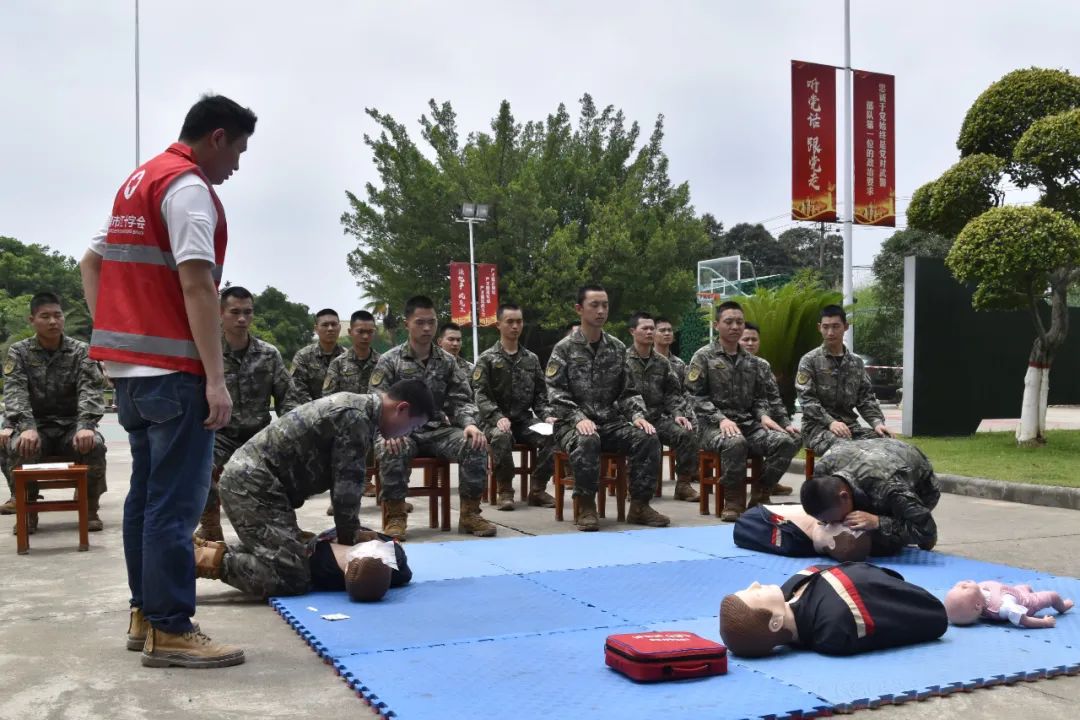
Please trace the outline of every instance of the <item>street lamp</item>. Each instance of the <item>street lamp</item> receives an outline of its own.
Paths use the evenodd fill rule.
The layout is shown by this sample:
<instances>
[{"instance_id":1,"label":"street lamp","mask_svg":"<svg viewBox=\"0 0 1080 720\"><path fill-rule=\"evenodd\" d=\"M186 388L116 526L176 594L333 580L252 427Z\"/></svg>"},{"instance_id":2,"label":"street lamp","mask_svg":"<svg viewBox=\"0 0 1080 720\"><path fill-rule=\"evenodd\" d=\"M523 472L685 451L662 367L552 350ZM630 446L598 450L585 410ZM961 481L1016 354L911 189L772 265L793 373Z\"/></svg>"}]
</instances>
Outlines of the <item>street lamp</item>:
<instances>
[{"instance_id":1,"label":"street lamp","mask_svg":"<svg viewBox=\"0 0 1080 720\"><path fill-rule=\"evenodd\" d=\"M478 359L478 320L476 266L474 252L473 225L479 222L486 222L489 216L489 206L484 204L466 203L462 205L461 218L454 221L468 224L469 234L470 268L471 288L471 315L473 352L474 364Z\"/></svg>"}]
</instances>

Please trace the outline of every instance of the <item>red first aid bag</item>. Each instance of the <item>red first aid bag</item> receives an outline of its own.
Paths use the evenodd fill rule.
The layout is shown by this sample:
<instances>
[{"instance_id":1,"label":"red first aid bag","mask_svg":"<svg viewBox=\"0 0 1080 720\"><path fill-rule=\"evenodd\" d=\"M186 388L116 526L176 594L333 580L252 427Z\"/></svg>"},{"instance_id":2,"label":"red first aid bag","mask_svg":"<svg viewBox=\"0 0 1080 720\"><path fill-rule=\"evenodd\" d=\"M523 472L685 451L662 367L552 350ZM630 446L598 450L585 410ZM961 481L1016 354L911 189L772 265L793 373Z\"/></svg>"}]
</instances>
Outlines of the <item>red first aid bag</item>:
<instances>
[{"instance_id":1,"label":"red first aid bag","mask_svg":"<svg viewBox=\"0 0 1080 720\"><path fill-rule=\"evenodd\" d=\"M647 632L611 635L605 641L605 659L607 665L637 681L647 682L691 678L723 674L727 672L726 648L721 644L688 632L668 631Z\"/></svg>"}]
</instances>

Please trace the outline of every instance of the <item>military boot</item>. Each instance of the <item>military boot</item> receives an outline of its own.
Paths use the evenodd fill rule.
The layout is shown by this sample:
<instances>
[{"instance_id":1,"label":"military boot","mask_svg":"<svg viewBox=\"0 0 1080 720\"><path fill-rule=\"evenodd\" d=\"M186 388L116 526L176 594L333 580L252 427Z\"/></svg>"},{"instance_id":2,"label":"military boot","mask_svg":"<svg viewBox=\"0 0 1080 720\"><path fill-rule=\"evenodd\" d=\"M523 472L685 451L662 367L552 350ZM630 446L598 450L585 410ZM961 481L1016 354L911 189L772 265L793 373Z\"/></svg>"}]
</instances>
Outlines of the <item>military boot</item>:
<instances>
[{"instance_id":1,"label":"military boot","mask_svg":"<svg viewBox=\"0 0 1080 720\"><path fill-rule=\"evenodd\" d=\"M721 521L726 522L734 522L746 510L746 488L744 483L740 482L733 487L724 486L724 498L723 509L721 515Z\"/></svg>"},{"instance_id":2,"label":"military boot","mask_svg":"<svg viewBox=\"0 0 1080 720\"><path fill-rule=\"evenodd\" d=\"M581 495L575 497L575 524L580 531L593 532L599 530L598 519L598 514L594 495Z\"/></svg>"},{"instance_id":3,"label":"military boot","mask_svg":"<svg viewBox=\"0 0 1080 720\"><path fill-rule=\"evenodd\" d=\"M391 500L383 498L383 502L384 514L383 533L399 540L405 540L407 528L407 513L404 500Z\"/></svg>"},{"instance_id":4,"label":"military boot","mask_svg":"<svg viewBox=\"0 0 1080 720\"><path fill-rule=\"evenodd\" d=\"M170 633L151 627L148 630L141 660L143 666L152 667L219 668L242 664L245 658L243 650L237 647L214 642L196 626L189 632L177 634Z\"/></svg>"},{"instance_id":5,"label":"military boot","mask_svg":"<svg viewBox=\"0 0 1080 720\"><path fill-rule=\"evenodd\" d=\"M365 484L363 492L363 497L376 497L376 489L373 480L368 479Z\"/></svg>"},{"instance_id":6,"label":"military boot","mask_svg":"<svg viewBox=\"0 0 1080 720\"><path fill-rule=\"evenodd\" d=\"M772 487L771 492L771 496L785 496L793 494L793 487L777 483L777 484Z\"/></svg>"},{"instance_id":7,"label":"military boot","mask_svg":"<svg viewBox=\"0 0 1080 720\"><path fill-rule=\"evenodd\" d=\"M700 497L698 492L694 488L692 484L692 477L689 475L679 475L677 478L673 499L691 502L698 502Z\"/></svg>"},{"instance_id":8,"label":"military boot","mask_svg":"<svg viewBox=\"0 0 1080 720\"><path fill-rule=\"evenodd\" d=\"M195 537L195 546L194 550L195 560L195 573L197 578L220 579L222 562L226 549L225 542L210 541Z\"/></svg>"},{"instance_id":9,"label":"military boot","mask_svg":"<svg viewBox=\"0 0 1080 720\"><path fill-rule=\"evenodd\" d=\"M99 497L95 497L91 495L88 499L88 532L98 532L103 530L103 523L99 516Z\"/></svg>"},{"instance_id":10,"label":"military boot","mask_svg":"<svg viewBox=\"0 0 1080 720\"><path fill-rule=\"evenodd\" d=\"M555 508L555 500L550 494L546 492L546 482L542 486L537 482L531 482L530 490L527 499L528 506L551 508Z\"/></svg>"},{"instance_id":11,"label":"military boot","mask_svg":"<svg viewBox=\"0 0 1080 720\"><path fill-rule=\"evenodd\" d=\"M0 505L0 515L10 515L15 513L16 509L16 502L14 497L9 497L7 501Z\"/></svg>"},{"instance_id":12,"label":"military boot","mask_svg":"<svg viewBox=\"0 0 1080 720\"><path fill-rule=\"evenodd\" d=\"M749 500L747 504L747 509L752 508L759 504L766 505L771 502L770 489L762 486L754 486L752 489Z\"/></svg>"},{"instance_id":13,"label":"military boot","mask_svg":"<svg viewBox=\"0 0 1080 720\"><path fill-rule=\"evenodd\" d=\"M514 511L514 488L512 480L507 481L499 480L498 485L498 492L497 496L498 510L503 511Z\"/></svg>"},{"instance_id":14,"label":"military boot","mask_svg":"<svg viewBox=\"0 0 1080 720\"><path fill-rule=\"evenodd\" d=\"M460 498L461 508L459 514L458 532L464 534L471 534L478 537L490 537L496 535L497 527L481 516L480 498Z\"/></svg>"},{"instance_id":15,"label":"military boot","mask_svg":"<svg viewBox=\"0 0 1080 720\"><path fill-rule=\"evenodd\" d=\"M651 507L648 499L639 500L631 499L630 506L626 519L627 523L645 525L653 527L667 527L670 523L670 518L660 513Z\"/></svg>"}]
</instances>

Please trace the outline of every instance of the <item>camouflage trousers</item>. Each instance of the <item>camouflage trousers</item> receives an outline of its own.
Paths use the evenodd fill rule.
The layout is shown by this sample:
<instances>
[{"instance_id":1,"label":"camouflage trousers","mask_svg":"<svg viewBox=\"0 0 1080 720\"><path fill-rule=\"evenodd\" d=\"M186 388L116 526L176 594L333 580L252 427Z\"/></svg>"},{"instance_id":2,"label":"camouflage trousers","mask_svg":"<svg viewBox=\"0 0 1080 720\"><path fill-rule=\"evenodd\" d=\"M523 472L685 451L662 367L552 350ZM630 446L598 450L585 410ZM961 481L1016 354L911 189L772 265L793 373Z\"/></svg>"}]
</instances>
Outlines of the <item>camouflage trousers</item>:
<instances>
[{"instance_id":1,"label":"camouflage trousers","mask_svg":"<svg viewBox=\"0 0 1080 720\"><path fill-rule=\"evenodd\" d=\"M837 443L847 442L848 439L838 437L826 427L808 423L804 419L802 433L804 445L814 453L816 457L820 458ZM874 439L878 435L870 428L855 423L848 426L854 440Z\"/></svg>"},{"instance_id":2,"label":"camouflage trousers","mask_svg":"<svg viewBox=\"0 0 1080 720\"><path fill-rule=\"evenodd\" d=\"M2 473L4 477L11 496L14 497L14 483L10 471L7 457L8 453L7 443L0 443L0 473Z\"/></svg>"},{"instance_id":3,"label":"camouflage trousers","mask_svg":"<svg viewBox=\"0 0 1080 720\"><path fill-rule=\"evenodd\" d=\"M596 435L581 435L573 424L561 423L555 427L558 446L567 453L575 481L574 496L595 495L599 485L601 452L623 453L629 457L629 494L632 499L646 501L653 496L659 467L661 442L657 435L650 435L625 420L618 420L598 425Z\"/></svg>"},{"instance_id":4,"label":"camouflage trousers","mask_svg":"<svg viewBox=\"0 0 1080 720\"><path fill-rule=\"evenodd\" d=\"M213 481L214 476L219 476L227 462L238 449L259 431L246 432L235 435L227 435L218 430L215 434L213 453L212 478L206 504L206 509L210 510L217 507L220 503L219 483Z\"/></svg>"},{"instance_id":5,"label":"camouflage trousers","mask_svg":"<svg viewBox=\"0 0 1080 720\"><path fill-rule=\"evenodd\" d=\"M661 443L671 448L675 454L677 476L688 476L696 482L698 471L698 437L696 433L677 424L672 416L664 416L653 423Z\"/></svg>"},{"instance_id":6,"label":"camouflage trousers","mask_svg":"<svg viewBox=\"0 0 1080 720\"><path fill-rule=\"evenodd\" d=\"M14 496L14 482L10 475L10 470L19 468L24 464L40 463L45 457L58 457L66 461L87 465L88 501L92 512L97 510L99 497L107 490L106 477L106 448L104 438L99 432L95 431L94 445L89 453L83 454L77 452L73 446L74 437L78 429L74 426L47 426L37 428L40 439L39 451L30 457L23 456L16 447L20 434L15 432L9 440L7 451L7 461L9 481L9 486Z\"/></svg>"},{"instance_id":7,"label":"camouflage trousers","mask_svg":"<svg viewBox=\"0 0 1080 720\"><path fill-rule=\"evenodd\" d=\"M376 448L383 499L402 500L406 497L412 459L416 457L437 457L459 462L459 497L467 499L481 498L486 483L487 473L487 449L473 449L460 428L448 426L431 430L418 430L403 438L403 446L396 455L388 452L385 447L385 439L379 438Z\"/></svg>"},{"instance_id":8,"label":"camouflage trousers","mask_svg":"<svg viewBox=\"0 0 1080 720\"><path fill-rule=\"evenodd\" d=\"M739 423L742 436L723 437L718 427L701 428L700 438L702 450L720 453L724 487L735 488L745 482L747 457L751 455L763 458L762 484L766 489L776 485L787 470L792 459L799 449L799 441L784 432L768 430L756 422Z\"/></svg>"},{"instance_id":9,"label":"camouflage trousers","mask_svg":"<svg viewBox=\"0 0 1080 720\"><path fill-rule=\"evenodd\" d=\"M219 482L221 503L239 539L239 544L229 546L223 558L221 580L246 593L261 597L276 595L297 595L309 592L310 580L309 547L302 539L292 504L284 488L274 475L265 467L233 463L225 467Z\"/></svg>"},{"instance_id":10,"label":"camouflage trousers","mask_svg":"<svg viewBox=\"0 0 1080 720\"><path fill-rule=\"evenodd\" d=\"M495 477L501 487L513 483L515 469L512 448L515 443L526 444L536 449L536 465L530 477L530 489L538 492L544 489L552 476L554 451L552 436L544 436L528 428L540 420L533 420L512 422L510 431L503 431L492 425L485 428L485 434L488 440L493 461Z\"/></svg>"}]
</instances>

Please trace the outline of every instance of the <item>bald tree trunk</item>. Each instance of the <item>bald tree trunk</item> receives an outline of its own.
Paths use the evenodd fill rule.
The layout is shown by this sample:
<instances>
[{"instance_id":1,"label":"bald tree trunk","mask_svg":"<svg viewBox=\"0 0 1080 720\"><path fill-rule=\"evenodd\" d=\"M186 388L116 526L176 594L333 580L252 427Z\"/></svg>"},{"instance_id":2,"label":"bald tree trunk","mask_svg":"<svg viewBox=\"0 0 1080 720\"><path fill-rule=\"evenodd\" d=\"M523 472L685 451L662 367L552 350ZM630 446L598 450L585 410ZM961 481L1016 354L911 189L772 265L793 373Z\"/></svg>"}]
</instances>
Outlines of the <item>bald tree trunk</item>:
<instances>
[{"instance_id":1,"label":"bald tree trunk","mask_svg":"<svg viewBox=\"0 0 1080 720\"><path fill-rule=\"evenodd\" d=\"M1032 296L1030 305L1037 332L1037 336L1033 344L1025 377L1020 423L1016 431L1017 442L1022 445L1045 444L1046 416L1048 403L1049 375L1054 356L1063 344L1068 332L1068 318L1067 295L1072 276L1072 271L1063 270L1051 274L1051 322L1049 328L1045 327L1038 309L1040 304Z\"/></svg>"}]
</instances>

